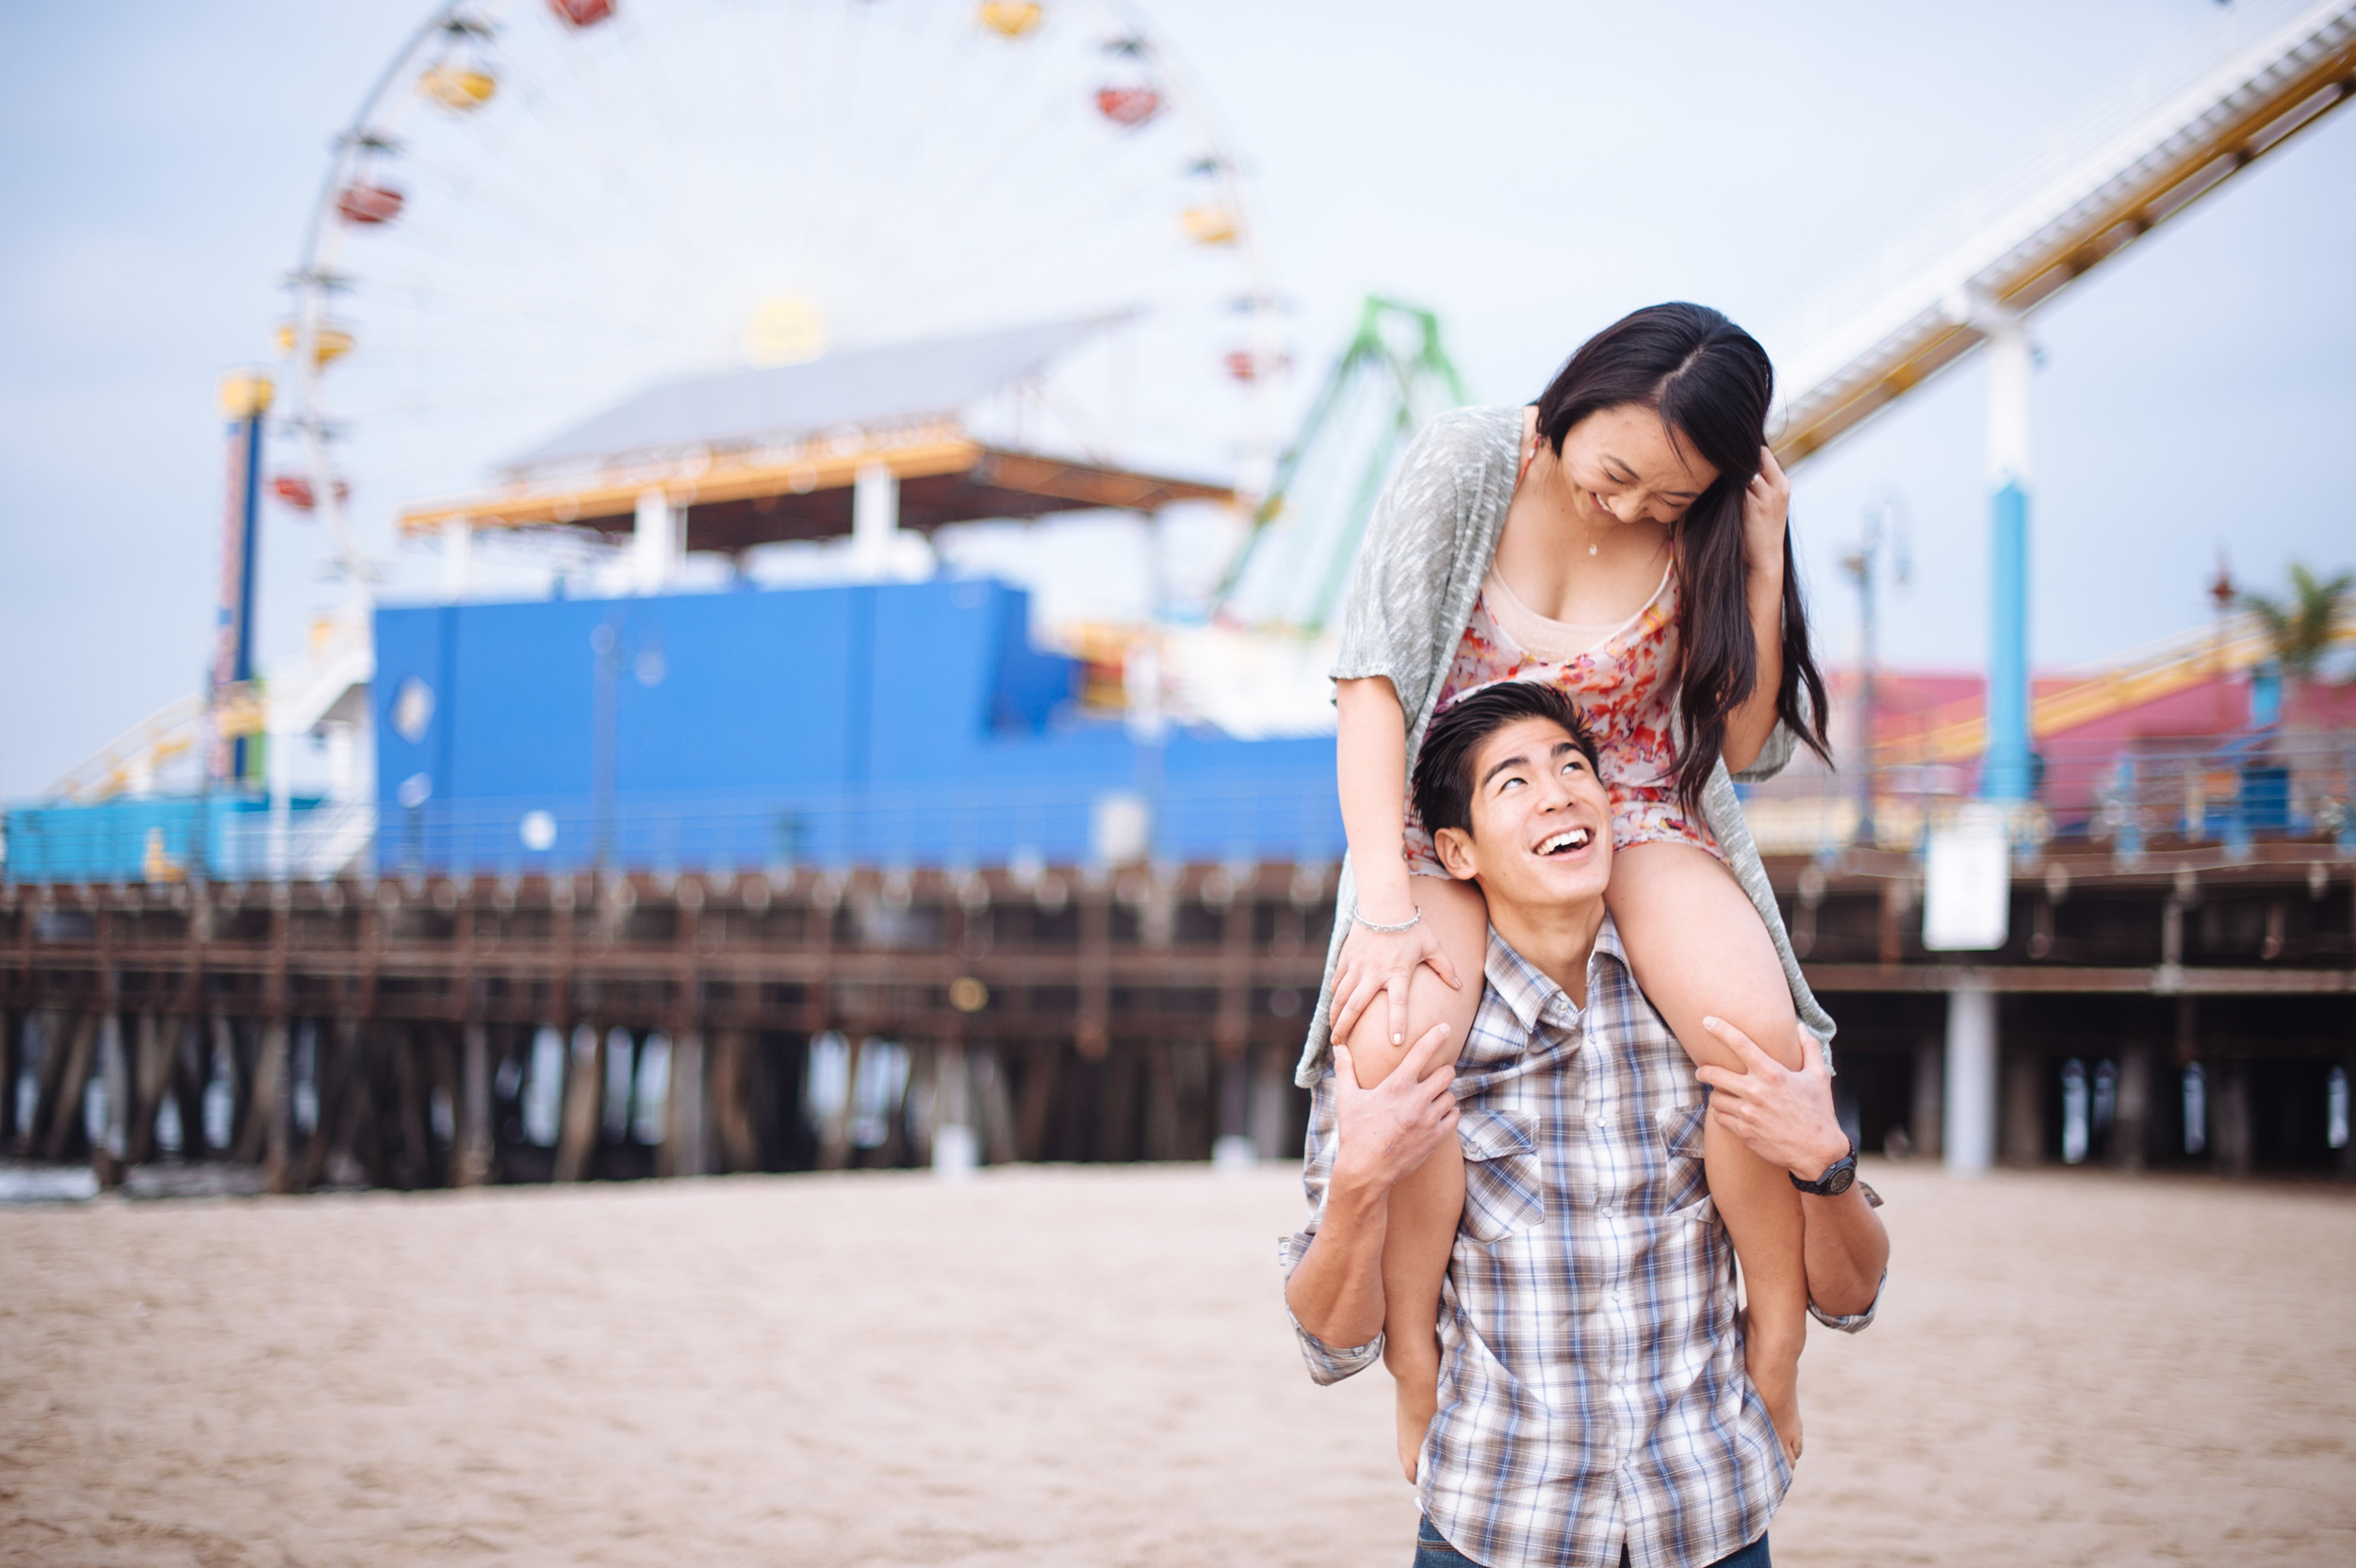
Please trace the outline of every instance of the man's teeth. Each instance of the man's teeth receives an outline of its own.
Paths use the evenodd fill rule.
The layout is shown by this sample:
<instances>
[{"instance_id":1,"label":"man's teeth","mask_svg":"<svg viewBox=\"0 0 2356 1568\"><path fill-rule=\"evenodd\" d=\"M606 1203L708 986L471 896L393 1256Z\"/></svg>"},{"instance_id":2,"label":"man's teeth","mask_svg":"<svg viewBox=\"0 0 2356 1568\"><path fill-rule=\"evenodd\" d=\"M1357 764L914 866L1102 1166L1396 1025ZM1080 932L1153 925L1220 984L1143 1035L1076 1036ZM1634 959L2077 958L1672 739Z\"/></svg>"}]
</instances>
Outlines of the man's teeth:
<instances>
[{"instance_id":1,"label":"man's teeth","mask_svg":"<svg viewBox=\"0 0 2356 1568\"><path fill-rule=\"evenodd\" d=\"M1579 827L1556 835L1543 841L1540 847L1540 854L1549 856L1582 848L1589 842L1592 834L1588 828Z\"/></svg>"}]
</instances>

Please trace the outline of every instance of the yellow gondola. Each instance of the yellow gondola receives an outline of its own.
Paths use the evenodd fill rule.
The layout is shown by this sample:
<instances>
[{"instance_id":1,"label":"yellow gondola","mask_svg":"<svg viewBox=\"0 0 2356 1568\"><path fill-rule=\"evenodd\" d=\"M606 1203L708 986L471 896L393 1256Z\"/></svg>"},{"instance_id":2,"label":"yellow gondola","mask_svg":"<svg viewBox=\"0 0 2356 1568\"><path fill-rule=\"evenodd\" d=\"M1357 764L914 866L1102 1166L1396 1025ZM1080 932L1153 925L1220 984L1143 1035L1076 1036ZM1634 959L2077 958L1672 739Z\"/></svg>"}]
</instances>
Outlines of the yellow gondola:
<instances>
[{"instance_id":1,"label":"yellow gondola","mask_svg":"<svg viewBox=\"0 0 2356 1568\"><path fill-rule=\"evenodd\" d=\"M429 69L418 78L417 90L452 110L470 111L489 101L497 90L497 78L485 71L451 64L441 64Z\"/></svg>"},{"instance_id":2,"label":"yellow gondola","mask_svg":"<svg viewBox=\"0 0 2356 1568\"><path fill-rule=\"evenodd\" d=\"M313 350L314 362L321 367L350 352L355 347L355 339L350 332L338 327L321 325L315 333ZM282 353L293 353L299 341L300 328L294 321L280 324L275 335L276 345Z\"/></svg>"},{"instance_id":3,"label":"yellow gondola","mask_svg":"<svg viewBox=\"0 0 2356 1568\"><path fill-rule=\"evenodd\" d=\"M1210 246L1219 246L1235 243L1241 230L1235 215L1228 207L1213 203L1187 207L1181 215L1181 221L1187 235L1198 243Z\"/></svg>"},{"instance_id":4,"label":"yellow gondola","mask_svg":"<svg viewBox=\"0 0 2356 1568\"><path fill-rule=\"evenodd\" d=\"M1045 7L1037 0L986 0L977 9L976 18L982 25L1005 38L1017 39L1035 31L1044 21Z\"/></svg>"}]
</instances>

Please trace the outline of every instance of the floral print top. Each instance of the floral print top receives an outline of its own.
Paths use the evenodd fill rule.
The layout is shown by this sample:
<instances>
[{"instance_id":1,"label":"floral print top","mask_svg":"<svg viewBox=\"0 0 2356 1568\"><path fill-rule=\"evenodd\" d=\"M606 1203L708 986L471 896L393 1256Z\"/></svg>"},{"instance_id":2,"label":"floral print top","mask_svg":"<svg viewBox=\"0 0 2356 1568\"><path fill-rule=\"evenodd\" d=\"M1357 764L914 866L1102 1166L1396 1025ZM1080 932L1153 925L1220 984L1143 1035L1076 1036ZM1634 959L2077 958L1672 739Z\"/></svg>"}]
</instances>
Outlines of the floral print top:
<instances>
[{"instance_id":1,"label":"floral print top","mask_svg":"<svg viewBox=\"0 0 2356 1568\"><path fill-rule=\"evenodd\" d=\"M1612 811L1613 848L1646 842L1684 842L1724 859L1706 822L1678 803L1675 787L1676 759L1670 721L1678 650L1677 625L1678 586L1673 562L1651 600L1639 612L1581 652L1569 653L1562 632L1572 646L1589 641L1575 629L1536 616L1491 571L1443 681L1435 712L1480 688L1503 680L1534 679L1553 683L1574 698L1597 743ZM1447 875L1410 801L1404 841L1406 859L1414 874ZM1534 653L1524 643L1546 645ZM1519 641L1507 627L1522 629Z\"/></svg>"}]
</instances>

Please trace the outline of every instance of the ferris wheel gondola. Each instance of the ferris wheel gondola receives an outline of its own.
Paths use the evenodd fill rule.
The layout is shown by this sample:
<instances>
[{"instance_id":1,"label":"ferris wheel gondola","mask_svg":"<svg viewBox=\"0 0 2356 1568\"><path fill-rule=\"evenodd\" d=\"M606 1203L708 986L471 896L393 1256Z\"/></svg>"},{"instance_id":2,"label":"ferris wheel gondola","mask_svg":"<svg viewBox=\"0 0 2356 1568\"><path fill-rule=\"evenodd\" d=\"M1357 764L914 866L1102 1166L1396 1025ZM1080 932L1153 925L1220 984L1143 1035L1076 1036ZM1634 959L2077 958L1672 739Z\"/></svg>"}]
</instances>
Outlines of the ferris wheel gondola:
<instances>
[{"instance_id":1,"label":"ferris wheel gondola","mask_svg":"<svg viewBox=\"0 0 2356 1568\"><path fill-rule=\"evenodd\" d=\"M1095 318L1128 323L1037 389L1035 414L1075 448L1262 484L1272 457L1270 378L1280 365L1272 300L1241 172L1180 61L1123 0L450 0L426 18L384 68L335 147L290 282L294 307L279 334L301 471L276 475L270 492L326 527L335 571L358 584L379 578L393 513L406 502L475 484L538 437L651 382L735 364L776 365L860 347L1037 321Z\"/></svg>"}]
</instances>

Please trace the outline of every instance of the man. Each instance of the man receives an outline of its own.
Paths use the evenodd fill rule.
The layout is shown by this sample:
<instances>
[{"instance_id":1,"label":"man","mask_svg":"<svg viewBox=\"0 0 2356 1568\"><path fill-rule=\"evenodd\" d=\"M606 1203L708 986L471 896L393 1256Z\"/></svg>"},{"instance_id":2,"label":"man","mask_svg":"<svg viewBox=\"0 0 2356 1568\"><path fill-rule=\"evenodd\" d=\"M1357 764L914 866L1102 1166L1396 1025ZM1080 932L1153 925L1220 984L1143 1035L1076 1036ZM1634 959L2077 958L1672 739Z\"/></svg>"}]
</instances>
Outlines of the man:
<instances>
[{"instance_id":1,"label":"man","mask_svg":"<svg viewBox=\"0 0 2356 1568\"><path fill-rule=\"evenodd\" d=\"M1361 1090L1343 1044L1317 1089L1305 1168L1311 1225L1284 1244L1287 1300L1313 1378L1331 1383L1379 1360L1384 1310L1381 1267L1387 1193L1449 1135L1461 1139L1467 1194L1442 1298L1440 1404L1419 1457L1419 1565L1766 1568L1766 1526L1789 1485L1791 1467L1743 1368L1730 1244L1709 1201L1702 1158L1703 1117L1714 1113L1804 1187L1811 1303L1821 1322L1852 1332L1872 1319L1888 1245L1854 1174L1854 1152L1832 1121L1821 1058L1791 1073L1728 1028L1751 1073L1715 1072L1710 1101L1673 1034L1633 984L1602 897L1610 872L1610 808L1590 742L1568 698L1551 685L1507 681L1467 696L1432 722L1415 780L1416 804L1450 873L1480 883L1492 918L1484 998L1454 1067L1430 1068L1445 1042L1436 1028L1383 1084ZM1454 759L1453 778L1425 767Z\"/></svg>"}]
</instances>

